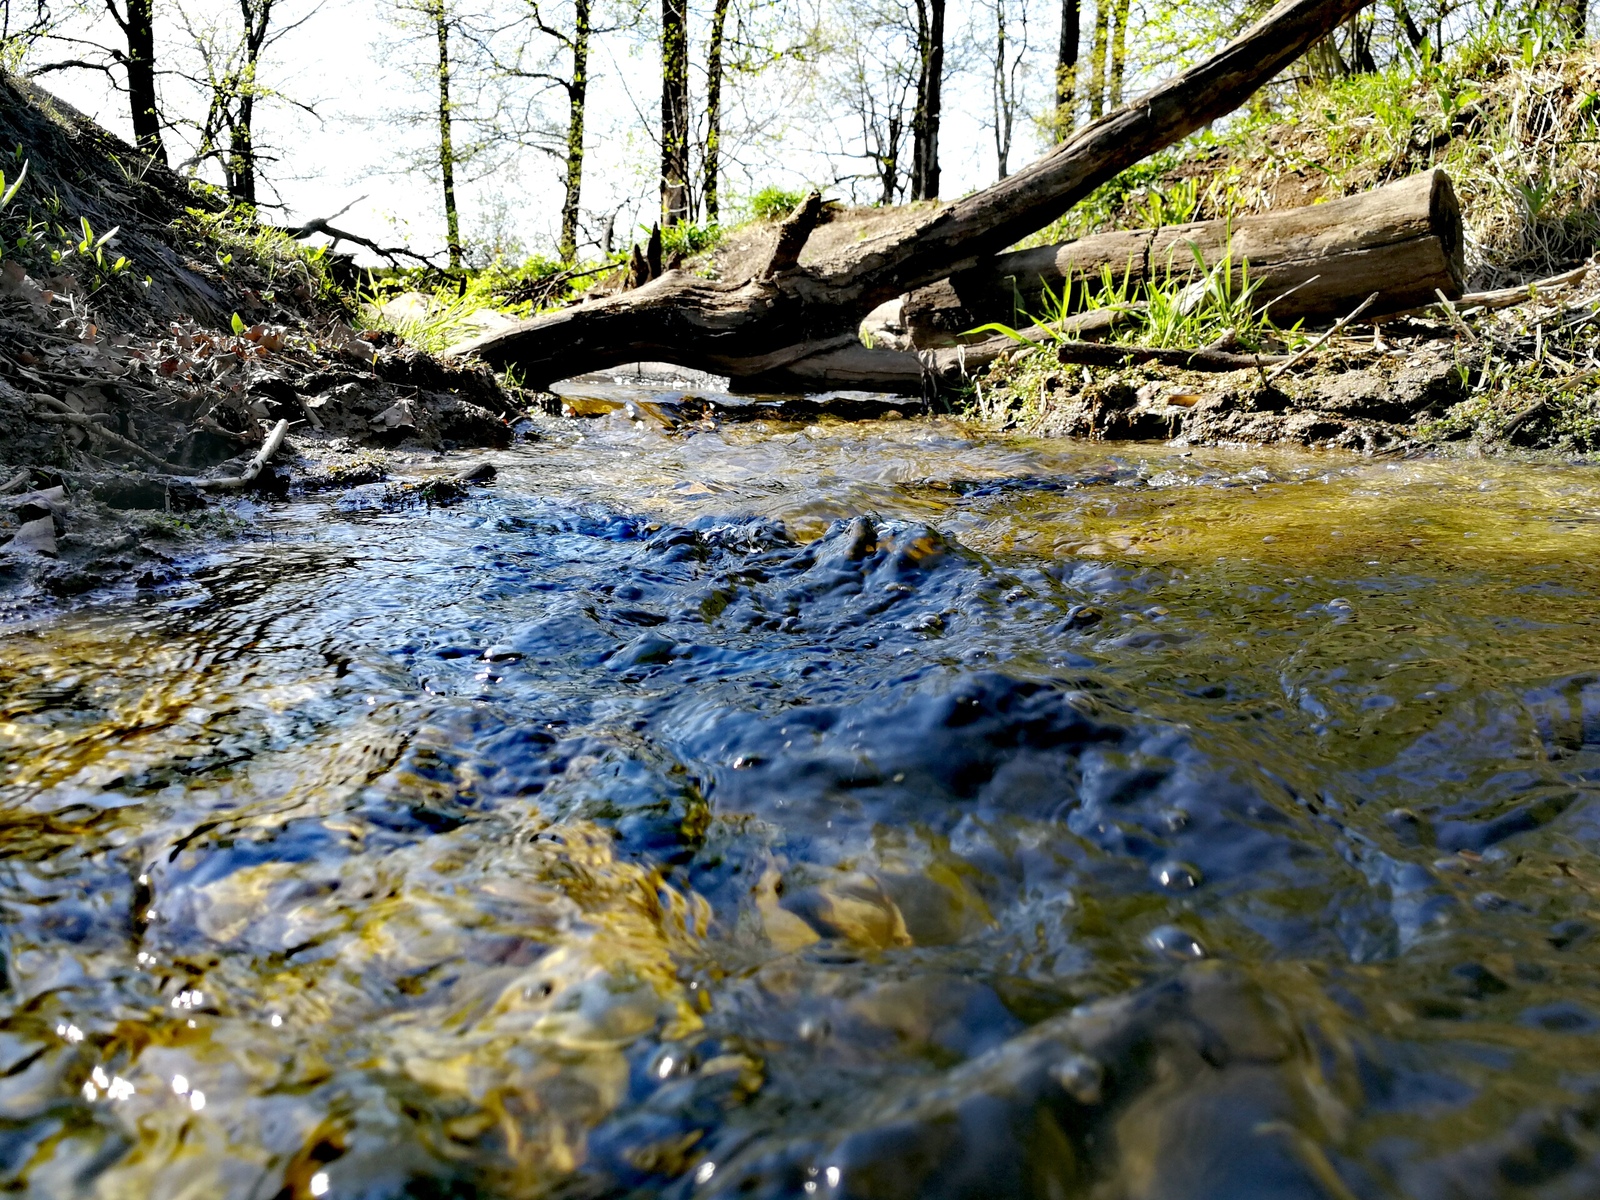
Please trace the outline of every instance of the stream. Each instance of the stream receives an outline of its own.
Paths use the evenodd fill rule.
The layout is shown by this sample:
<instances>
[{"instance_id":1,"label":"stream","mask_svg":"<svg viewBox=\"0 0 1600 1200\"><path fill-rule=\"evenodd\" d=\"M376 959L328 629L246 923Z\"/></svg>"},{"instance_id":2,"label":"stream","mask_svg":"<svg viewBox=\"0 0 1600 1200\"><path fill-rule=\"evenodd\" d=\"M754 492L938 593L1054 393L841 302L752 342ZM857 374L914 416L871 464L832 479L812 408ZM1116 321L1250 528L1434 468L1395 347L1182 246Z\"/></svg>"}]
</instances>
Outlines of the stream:
<instances>
[{"instance_id":1,"label":"stream","mask_svg":"<svg viewBox=\"0 0 1600 1200\"><path fill-rule=\"evenodd\" d=\"M1600 1194L1600 485L1593 467L1033 441L923 419L663 429L636 405L494 455L499 481L455 506L393 508L382 484L245 510L259 536L212 550L179 585L0 628L0 1181L10 1195L119 1198L794 1197L1155 1200L1579 1198Z\"/></svg>"}]
</instances>

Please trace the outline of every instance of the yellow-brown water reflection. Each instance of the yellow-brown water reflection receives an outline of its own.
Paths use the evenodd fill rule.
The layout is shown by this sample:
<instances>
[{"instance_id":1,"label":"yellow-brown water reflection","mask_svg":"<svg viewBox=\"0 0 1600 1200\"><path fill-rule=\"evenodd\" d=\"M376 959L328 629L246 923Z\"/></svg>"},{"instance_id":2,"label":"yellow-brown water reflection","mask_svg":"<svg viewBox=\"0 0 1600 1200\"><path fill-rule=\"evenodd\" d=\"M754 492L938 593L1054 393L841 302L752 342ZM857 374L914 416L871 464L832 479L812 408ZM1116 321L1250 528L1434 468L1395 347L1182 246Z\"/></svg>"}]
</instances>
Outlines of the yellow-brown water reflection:
<instances>
[{"instance_id":1,"label":"yellow-brown water reflection","mask_svg":"<svg viewBox=\"0 0 1600 1200\"><path fill-rule=\"evenodd\" d=\"M1600 647L1594 635L1600 485L1587 468L985 440L947 422L722 430L685 436L611 417L502 456L498 487L458 509L388 511L376 491L254 512L266 540L229 547L168 593L55 614L0 633L0 887L7 989L0 1001L0 1171L16 1190L44 1195L233 1195L953 1194L958 1151L998 1195L1431 1195L1481 1161L1490 1196L1523 1194L1514 1167L1581 1195L1590 1154L1599 983Z\"/></svg>"}]
</instances>

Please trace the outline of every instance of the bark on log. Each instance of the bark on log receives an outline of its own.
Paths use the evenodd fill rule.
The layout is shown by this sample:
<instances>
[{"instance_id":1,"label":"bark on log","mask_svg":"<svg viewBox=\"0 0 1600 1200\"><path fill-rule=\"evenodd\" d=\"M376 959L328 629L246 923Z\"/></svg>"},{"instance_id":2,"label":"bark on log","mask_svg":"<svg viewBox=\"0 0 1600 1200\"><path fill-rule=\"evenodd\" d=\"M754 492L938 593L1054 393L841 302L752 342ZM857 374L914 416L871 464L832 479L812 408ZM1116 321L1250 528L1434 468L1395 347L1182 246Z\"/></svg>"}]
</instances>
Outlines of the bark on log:
<instances>
[{"instance_id":1,"label":"bark on log","mask_svg":"<svg viewBox=\"0 0 1600 1200\"><path fill-rule=\"evenodd\" d=\"M1019 332L1024 341L996 335L976 343L918 351L867 348L854 339L843 338L785 366L755 376L732 379L730 391L748 394L787 394L839 390L860 390L916 395L931 401L940 389L958 389L971 374L994 363L998 359L1028 349L1028 341L1047 349L1052 347L1059 363L1113 368L1146 363L1204 372L1223 372L1289 365L1291 356L1252 353L1228 349L1221 345L1186 349L1145 347L1076 340L1056 342L1058 332L1033 325Z\"/></svg>"},{"instance_id":2,"label":"bark on log","mask_svg":"<svg viewBox=\"0 0 1600 1200\"><path fill-rule=\"evenodd\" d=\"M1437 289L1454 298L1461 295L1465 280L1461 210L1446 172L1436 169L1343 200L1235 219L1093 235L1071 242L1008 253L906 296L900 319L916 349L984 339L988 334L960 336L989 321L1020 324L1045 311L1044 288L1078 308L1088 290L1100 287L1105 270L1133 286L1193 281L1201 273L1194 256L1197 249L1209 270L1231 255L1236 285L1246 262L1258 305L1272 301L1271 318L1285 326L1298 318L1335 316L1348 310L1355 299L1379 290L1375 313L1398 311L1431 301Z\"/></svg>"},{"instance_id":3,"label":"bark on log","mask_svg":"<svg viewBox=\"0 0 1600 1200\"><path fill-rule=\"evenodd\" d=\"M1148 155L1227 114L1370 0L1284 0L1216 55L1092 124L1042 158L986 190L936 209L903 231L866 240L821 263L739 283L711 281L672 271L634 291L546 315L456 346L452 352L475 354L496 366L518 365L528 386L541 387L570 376L631 361L660 360L721 374L748 376L789 365L826 340L854 333L860 318L879 303L973 266L1051 222L1099 185Z\"/></svg>"},{"instance_id":4,"label":"bark on log","mask_svg":"<svg viewBox=\"0 0 1600 1200\"><path fill-rule=\"evenodd\" d=\"M788 394L859 390L918 396L931 402L939 390L959 388L973 372L987 367L1000 358L1028 349L1027 343L999 335L976 344L921 351L867 348L854 335L844 335L807 348L805 353L788 362L751 375L731 377L729 390L737 394ZM1053 344L1054 334L1036 325L1020 332L1022 337L1044 347Z\"/></svg>"}]
</instances>

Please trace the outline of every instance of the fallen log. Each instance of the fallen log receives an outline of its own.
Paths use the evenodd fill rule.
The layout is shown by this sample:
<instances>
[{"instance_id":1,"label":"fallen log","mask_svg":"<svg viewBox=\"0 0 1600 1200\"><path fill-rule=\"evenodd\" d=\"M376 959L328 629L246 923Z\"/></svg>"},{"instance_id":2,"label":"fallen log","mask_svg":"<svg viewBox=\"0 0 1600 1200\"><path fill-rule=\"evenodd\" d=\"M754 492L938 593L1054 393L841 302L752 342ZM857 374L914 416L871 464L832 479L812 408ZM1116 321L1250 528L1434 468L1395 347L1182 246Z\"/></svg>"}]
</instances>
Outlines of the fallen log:
<instances>
[{"instance_id":1,"label":"fallen log","mask_svg":"<svg viewBox=\"0 0 1600 1200\"><path fill-rule=\"evenodd\" d=\"M814 265L782 265L769 277L722 283L673 270L633 291L542 316L462 343L450 352L476 355L498 367L517 364L528 387L542 388L557 380L627 362L657 360L734 377L755 377L815 357L820 346L844 334L853 337L859 320L877 304L976 265L1047 224L1120 171L1230 112L1370 0L1283 0L1220 52L1090 125L1050 153L990 188L932 211L901 231L866 240Z\"/></svg>"},{"instance_id":2,"label":"fallen log","mask_svg":"<svg viewBox=\"0 0 1600 1200\"><path fill-rule=\"evenodd\" d=\"M983 339L985 334L963 335L988 322L1023 324L1049 308L1044 291L1075 310L1108 273L1134 295L1142 285L1185 285L1228 262L1236 288L1242 283L1245 263L1258 300L1277 323L1342 314L1354 301L1376 290L1382 294L1374 313L1394 312L1432 301L1437 290L1459 297L1465 285L1464 236L1459 205L1447 174L1437 168L1350 198L1241 218L1093 235L1071 242L1006 253L907 295L899 318L915 349Z\"/></svg>"}]
</instances>

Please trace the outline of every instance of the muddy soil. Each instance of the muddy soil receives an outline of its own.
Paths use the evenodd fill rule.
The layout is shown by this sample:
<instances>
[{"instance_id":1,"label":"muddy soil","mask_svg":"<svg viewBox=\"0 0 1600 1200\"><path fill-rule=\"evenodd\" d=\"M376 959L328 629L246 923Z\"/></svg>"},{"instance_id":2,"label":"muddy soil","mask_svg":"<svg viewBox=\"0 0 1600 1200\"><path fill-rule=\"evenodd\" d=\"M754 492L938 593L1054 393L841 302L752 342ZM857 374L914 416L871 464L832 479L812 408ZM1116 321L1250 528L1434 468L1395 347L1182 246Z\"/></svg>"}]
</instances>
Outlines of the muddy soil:
<instances>
[{"instance_id":1,"label":"muddy soil","mask_svg":"<svg viewBox=\"0 0 1600 1200\"><path fill-rule=\"evenodd\" d=\"M1469 393L1456 356L1430 350L1396 351L1365 364L1337 363L1302 377L1285 377L1269 383L1256 371L1205 373L1146 366L1120 372L1093 372L1064 365L1042 377L1031 400L1027 431L1041 435L1202 445L1286 444L1367 452L1420 448L1419 425L1440 419Z\"/></svg>"}]
</instances>

